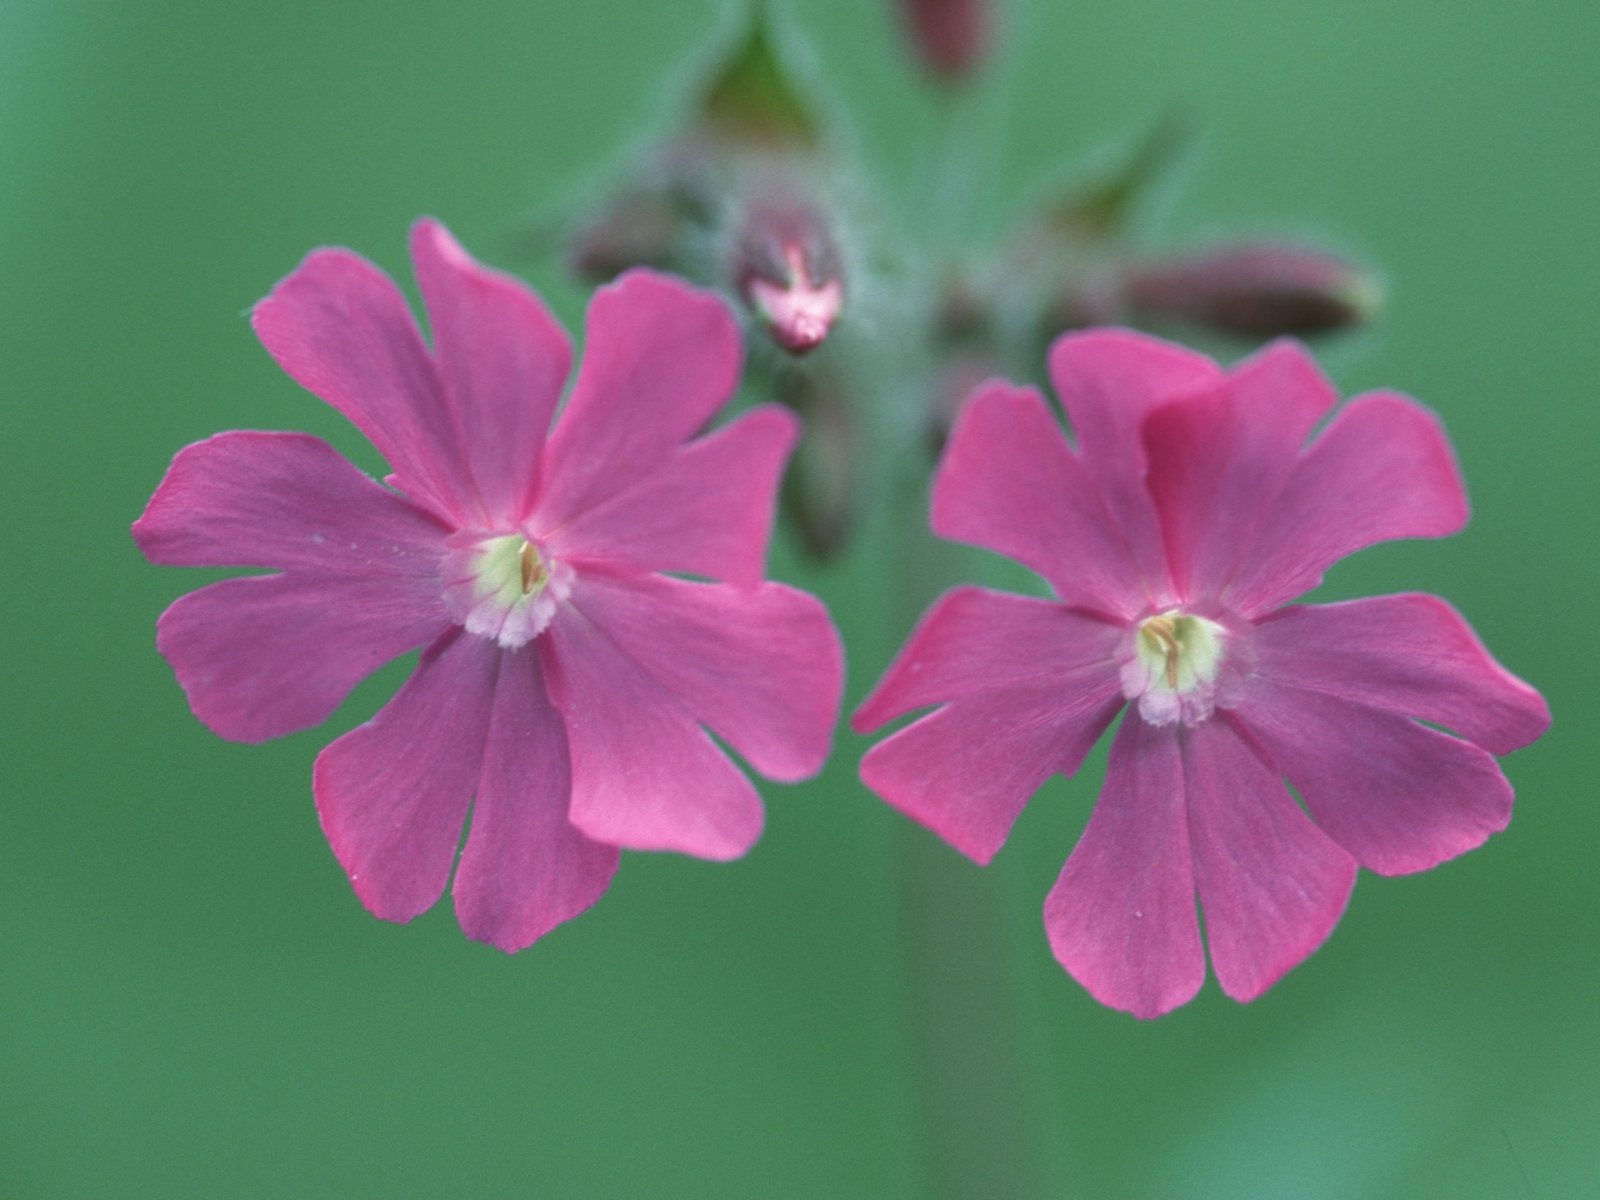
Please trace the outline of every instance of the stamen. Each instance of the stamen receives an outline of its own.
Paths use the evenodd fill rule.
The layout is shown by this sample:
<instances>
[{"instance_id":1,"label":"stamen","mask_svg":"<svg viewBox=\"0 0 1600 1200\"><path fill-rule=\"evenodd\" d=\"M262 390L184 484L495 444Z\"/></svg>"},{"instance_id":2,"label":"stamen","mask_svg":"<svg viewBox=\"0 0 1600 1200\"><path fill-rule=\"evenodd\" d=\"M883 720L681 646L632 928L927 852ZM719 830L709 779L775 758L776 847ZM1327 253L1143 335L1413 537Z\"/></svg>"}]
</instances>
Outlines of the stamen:
<instances>
[{"instance_id":1,"label":"stamen","mask_svg":"<svg viewBox=\"0 0 1600 1200\"><path fill-rule=\"evenodd\" d=\"M1216 622L1177 609L1147 617L1138 626L1122 675L1124 695L1138 703L1141 716L1152 724L1162 725L1180 721L1192 725L1210 716L1215 702L1215 685L1223 657L1226 629Z\"/></svg>"}]
</instances>

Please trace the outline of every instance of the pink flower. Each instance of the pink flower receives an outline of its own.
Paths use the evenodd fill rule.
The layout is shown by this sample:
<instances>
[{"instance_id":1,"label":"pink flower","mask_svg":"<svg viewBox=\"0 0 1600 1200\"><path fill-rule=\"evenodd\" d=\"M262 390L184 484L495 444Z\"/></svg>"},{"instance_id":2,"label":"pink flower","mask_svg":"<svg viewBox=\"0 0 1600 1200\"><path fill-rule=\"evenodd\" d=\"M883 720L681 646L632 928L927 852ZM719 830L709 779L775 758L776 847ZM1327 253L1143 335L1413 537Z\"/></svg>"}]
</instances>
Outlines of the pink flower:
<instances>
[{"instance_id":1,"label":"pink flower","mask_svg":"<svg viewBox=\"0 0 1600 1200\"><path fill-rule=\"evenodd\" d=\"M368 479L323 441L300 433L226 432L180 451L133 533L152 562L190 566L255 565L279 573L226 580L179 598L158 621L158 640L199 718L223 738L255 742L321 723L360 680L394 657L424 646L416 672L375 718L324 748L312 781L323 829L362 902L379 918L408 922L443 894L470 806L472 827L452 885L459 922L468 935L514 952L589 907L609 886L621 849L673 850L714 860L741 856L760 834L764 811L755 789L705 732L710 728L768 778L793 781L816 773L828 754L842 681L841 649L825 608L812 596L762 579L776 483L798 433L795 419L774 405L695 438L736 387L740 366L739 330L720 300L667 278L639 271L598 292L589 308L585 358L565 407L548 435L571 361L568 338L537 297L515 280L478 266L438 223L418 222L410 244L433 335L428 350L397 287L371 263L343 249L316 250L253 311L253 326L268 351L293 378L352 420L393 466L385 488Z\"/></svg>"},{"instance_id":2,"label":"pink flower","mask_svg":"<svg viewBox=\"0 0 1600 1200\"><path fill-rule=\"evenodd\" d=\"M1451 451L1436 418L1404 396L1378 392L1354 399L1307 445L1307 437L1338 399L1306 354L1292 343L1276 344L1226 374L1208 359L1148 337L1105 330L1060 338L1051 351L1050 373L1078 436L1074 451L1039 393L992 382L962 412L932 489L933 530L1017 558L1052 584L1056 602L961 587L937 601L854 720L862 732L918 708L941 706L872 748L861 767L870 788L981 864L995 855L1030 795L1055 771L1070 775L1120 711L1101 800L1045 904L1045 927L1059 962L1102 1003L1152 1018L1192 999L1206 975L1195 901L1204 909L1212 964L1225 993L1250 1001L1321 944L1343 912L1359 865L1386 875L1424 870L1479 844L1508 823L1513 794L1495 759L1538 738L1550 720L1541 696L1497 665L1454 609L1430 595L1398 595L1334 604L1284 607L1344 555L1383 539L1448 535L1464 525L1467 505Z\"/></svg>"}]
</instances>

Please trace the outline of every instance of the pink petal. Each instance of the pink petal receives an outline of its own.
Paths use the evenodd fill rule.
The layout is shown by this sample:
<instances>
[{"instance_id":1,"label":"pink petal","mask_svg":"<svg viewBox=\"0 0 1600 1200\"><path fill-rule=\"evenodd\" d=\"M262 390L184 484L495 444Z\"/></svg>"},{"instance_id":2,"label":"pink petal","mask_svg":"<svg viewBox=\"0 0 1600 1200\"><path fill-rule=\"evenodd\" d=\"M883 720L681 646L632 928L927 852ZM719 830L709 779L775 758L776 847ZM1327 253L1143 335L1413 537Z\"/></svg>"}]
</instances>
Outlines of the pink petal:
<instances>
[{"instance_id":1,"label":"pink petal","mask_svg":"<svg viewBox=\"0 0 1600 1200\"><path fill-rule=\"evenodd\" d=\"M1514 797L1494 758L1476 746L1425 727L1412 720L1325 693L1288 687L1258 676L1236 714L1299 793L1319 826L1363 865L1386 876L1424 870L1475 847L1508 824Z\"/></svg>"},{"instance_id":2,"label":"pink petal","mask_svg":"<svg viewBox=\"0 0 1600 1200\"><path fill-rule=\"evenodd\" d=\"M736 322L721 299L661 275L636 269L596 292L589 308L584 356L575 387L546 448L537 514L541 528L554 529L587 509L631 487L661 467L678 445L698 431L735 391L740 373L742 346Z\"/></svg>"},{"instance_id":3,"label":"pink petal","mask_svg":"<svg viewBox=\"0 0 1600 1200\"><path fill-rule=\"evenodd\" d=\"M798 421L785 409L772 404L757 409L720 430L674 450L658 469L644 476L635 486L590 509L546 537L546 546L555 557L619 565L634 571L683 571L750 586L762 578L781 472L800 432Z\"/></svg>"},{"instance_id":4,"label":"pink petal","mask_svg":"<svg viewBox=\"0 0 1600 1200\"><path fill-rule=\"evenodd\" d=\"M898 716L926 706L988 692L1059 687L1069 678L1080 679L1104 667L1117 674L1113 660L1125 630L1049 601L967 586L948 591L928 610L873 692L864 700L851 721L857 732L865 733Z\"/></svg>"},{"instance_id":5,"label":"pink petal","mask_svg":"<svg viewBox=\"0 0 1600 1200\"><path fill-rule=\"evenodd\" d=\"M826 608L810 595L771 581L746 589L729 585L691 582L653 575L626 577L583 576L570 601L610 644L692 716L709 727L769 778L792 782L815 774L827 759L838 714L843 676L842 648Z\"/></svg>"},{"instance_id":6,"label":"pink petal","mask_svg":"<svg viewBox=\"0 0 1600 1200\"><path fill-rule=\"evenodd\" d=\"M1316 586L1325 570L1340 558L1370 544L1395 538L1444 536L1459 530L1467 518L1466 498L1450 446L1437 419L1414 401L1394 393L1373 393L1353 400L1314 442L1281 493L1266 524L1230 590L1230 604L1243 615L1257 616Z\"/></svg>"},{"instance_id":7,"label":"pink petal","mask_svg":"<svg viewBox=\"0 0 1600 1200\"><path fill-rule=\"evenodd\" d=\"M145 556L159 564L194 566L258 566L366 576L438 577L447 529L425 513L366 477L328 444L307 434L234 431L216 435L180 450L132 532Z\"/></svg>"},{"instance_id":8,"label":"pink petal","mask_svg":"<svg viewBox=\"0 0 1600 1200\"><path fill-rule=\"evenodd\" d=\"M438 370L479 493L495 526L509 525L523 517L533 489L535 469L572 361L569 338L541 300L516 278L481 267L440 223L423 219L413 227L410 243L416 274L426 302Z\"/></svg>"},{"instance_id":9,"label":"pink petal","mask_svg":"<svg viewBox=\"0 0 1600 1200\"><path fill-rule=\"evenodd\" d=\"M1018 560L1046 578L1064 602L1129 617L1148 607L1150 584L1140 578L1129 548L1107 511L1098 484L1070 447L1042 397L1035 391L994 382L979 390L962 409L941 461L933 486L931 525L940 536L980 545Z\"/></svg>"},{"instance_id":10,"label":"pink petal","mask_svg":"<svg viewBox=\"0 0 1600 1200\"><path fill-rule=\"evenodd\" d=\"M437 373L401 293L384 273L361 257L341 248L316 250L253 309L252 324L263 345L289 375L353 422L393 466L398 483L408 495L455 524L482 522L482 516Z\"/></svg>"},{"instance_id":11,"label":"pink petal","mask_svg":"<svg viewBox=\"0 0 1600 1200\"><path fill-rule=\"evenodd\" d=\"M540 641L552 697L567 726L572 775L571 822L593 840L631 849L678 851L703 858L725 860L741 856L759 836L765 818L760 800L749 781L714 744L679 700L623 653L573 605L567 605Z\"/></svg>"},{"instance_id":12,"label":"pink petal","mask_svg":"<svg viewBox=\"0 0 1600 1200\"><path fill-rule=\"evenodd\" d=\"M378 918L404 923L432 906L444 891L471 799L480 779L501 652L492 642L457 631L424 654L415 673L376 717L334 741L316 759L312 783L324 832L363 904Z\"/></svg>"},{"instance_id":13,"label":"pink petal","mask_svg":"<svg viewBox=\"0 0 1600 1200\"><path fill-rule=\"evenodd\" d=\"M1205 979L1205 957L1200 938L1185 805L1185 782L1178 727L1149 727L1130 709L1112 744L1105 783L1087 828L1044 904L1045 928L1057 959L1099 1002L1148 1020L1190 1001Z\"/></svg>"},{"instance_id":14,"label":"pink petal","mask_svg":"<svg viewBox=\"0 0 1600 1200\"><path fill-rule=\"evenodd\" d=\"M1223 374L1212 360L1162 340L1124 330L1103 329L1065 335L1054 342L1049 357L1049 375L1071 423L1086 465L1100 483L1107 506L1126 536L1138 567L1155 592L1155 608L1174 604L1156 513L1145 485L1146 466L1140 432L1144 417L1160 405L1213 387Z\"/></svg>"},{"instance_id":15,"label":"pink petal","mask_svg":"<svg viewBox=\"0 0 1600 1200\"><path fill-rule=\"evenodd\" d=\"M1356 879L1356 861L1318 829L1294 802L1281 779L1241 739L1225 719L1215 719L1191 728L1183 745L1190 840L1212 964L1223 991L1241 1003L1253 1000L1321 945L1341 917Z\"/></svg>"},{"instance_id":16,"label":"pink petal","mask_svg":"<svg viewBox=\"0 0 1600 1200\"><path fill-rule=\"evenodd\" d=\"M1495 662L1460 614L1437 596L1409 594L1364 599L1324 606L1295 606L1281 610L1259 623L1251 637L1256 673L1286 685L1328 693L1371 707L1444 725L1496 755L1506 754L1537 739L1550 724L1549 710L1539 693Z\"/></svg>"},{"instance_id":17,"label":"pink petal","mask_svg":"<svg viewBox=\"0 0 1600 1200\"><path fill-rule=\"evenodd\" d=\"M369 576L352 577L290 574L224 580L183 596L168 608L157 623L157 647L172 666L196 716L221 737L256 743L316 725L326 719L357 683L389 661L437 637L451 625L436 583Z\"/></svg>"},{"instance_id":18,"label":"pink petal","mask_svg":"<svg viewBox=\"0 0 1600 1200\"><path fill-rule=\"evenodd\" d=\"M1297 465L1304 442L1318 420L1337 403L1337 395L1310 357L1295 343L1280 341L1241 365L1209 392L1160 407L1145 420L1143 434L1149 471L1148 486L1157 510L1178 596L1189 602L1217 598L1238 569L1243 555L1270 518L1275 501Z\"/></svg>"},{"instance_id":19,"label":"pink petal","mask_svg":"<svg viewBox=\"0 0 1600 1200\"><path fill-rule=\"evenodd\" d=\"M1124 703L1115 667L1080 667L1053 683L982 692L957 699L881 741L864 756L861 767L862 782L887 803L927 827L975 862L986 865L1003 845L1028 800L1052 774L1072 775Z\"/></svg>"},{"instance_id":20,"label":"pink petal","mask_svg":"<svg viewBox=\"0 0 1600 1200\"><path fill-rule=\"evenodd\" d=\"M620 857L616 848L589 841L568 822L567 813L570 789L566 735L561 718L548 701L540 659L530 647L504 657L496 686L483 766L466 845L452 886L458 918L468 936L514 953L590 907L608 888Z\"/></svg>"}]
</instances>

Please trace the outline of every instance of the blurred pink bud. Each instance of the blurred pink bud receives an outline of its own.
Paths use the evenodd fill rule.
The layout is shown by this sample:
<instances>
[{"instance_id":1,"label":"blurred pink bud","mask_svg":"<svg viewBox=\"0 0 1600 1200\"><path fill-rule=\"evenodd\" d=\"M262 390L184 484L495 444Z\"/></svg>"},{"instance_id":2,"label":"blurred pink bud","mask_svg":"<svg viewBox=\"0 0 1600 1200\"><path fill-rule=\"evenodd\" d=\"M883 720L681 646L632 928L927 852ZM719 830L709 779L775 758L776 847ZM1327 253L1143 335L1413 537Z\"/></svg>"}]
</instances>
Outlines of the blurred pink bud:
<instances>
[{"instance_id":1,"label":"blurred pink bud","mask_svg":"<svg viewBox=\"0 0 1600 1200\"><path fill-rule=\"evenodd\" d=\"M898 0L898 6L908 35L924 67L941 83L959 83L976 69L988 52L991 30L991 5L988 0Z\"/></svg>"},{"instance_id":2,"label":"blurred pink bud","mask_svg":"<svg viewBox=\"0 0 1600 1200\"><path fill-rule=\"evenodd\" d=\"M777 344L796 356L814 350L827 338L844 304L838 254L830 233L817 210L808 204L761 202L752 207L737 238L732 269L734 287Z\"/></svg>"},{"instance_id":3,"label":"blurred pink bud","mask_svg":"<svg viewBox=\"0 0 1600 1200\"><path fill-rule=\"evenodd\" d=\"M1255 243L1227 247L1197 256L1131 267L1124 278L1127 301L1139 317L1172 317L1229 334L1253 338L1328 332L1364 323L1374 312L1381 298L1377 284L1369 274L1336 257L1302 248L1278 244Z\"/></svg>"}]
</instances>

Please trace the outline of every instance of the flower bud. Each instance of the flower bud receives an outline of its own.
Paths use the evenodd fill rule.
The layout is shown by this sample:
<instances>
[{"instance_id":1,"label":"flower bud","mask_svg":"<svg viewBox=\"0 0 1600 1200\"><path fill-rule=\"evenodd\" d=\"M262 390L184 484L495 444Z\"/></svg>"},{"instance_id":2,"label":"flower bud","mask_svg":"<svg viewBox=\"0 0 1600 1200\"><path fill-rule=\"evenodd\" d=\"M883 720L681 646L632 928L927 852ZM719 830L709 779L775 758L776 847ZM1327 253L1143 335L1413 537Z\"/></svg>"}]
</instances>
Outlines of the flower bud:
<instances>
[{"instance_id":1,"label":"flower bud","mask_svg":"<svg viewBox=\"0 0 1600 1200\"><path fill-rule=\"evenodd\" d=\"M843 301L840 257L829 228L816 205L807 201L762 199L750 204L736 233L730 270L733 287L775 342L790 354L802 355L816 348L826 339L840 313Z\"/></svg>"},{"instance_id":2,"label":"flower bud","mask_svg":"<svg viewBox=\"0 0 1600 1200\"><path fill-rule=\"evenodd\" d=\"M834 559L844 550L855 527L862 496L861 432L852 408L847 377L836 370L816 369L810 364L802 368L791 367L774 374L768 385L774 398L797 412L806 429L786 472L780 496L783 512L804 550L814 559L826 562Z\"/></svg>"},{"instance_id":3,"label":"flower bud","mask_svg":"<svg viewBox=\"0 0 1600 1200\"><path fill-rule=\"evenodd\" d=\"M1187 258L1173 259L1128 268L1124 277L1126 300L1137 318L1174 318L1225 333L1250 338L1324 333L1363 323L1374 313L1381 295L1372 276L1331 255L1283 244L1246 243Z\"/></svg>"},{"instance_id":4,"label":"flower bud","mask_svg":"<svg viewBox=\"0 0 1600 1200\"><path fill-rule=\"evenodd\" d=\"M940 83L959 84L980 65L988 52L991 30L991 6L988 0L897 0L905 30L924 68Z\"/></svg>"}]
</instances>

